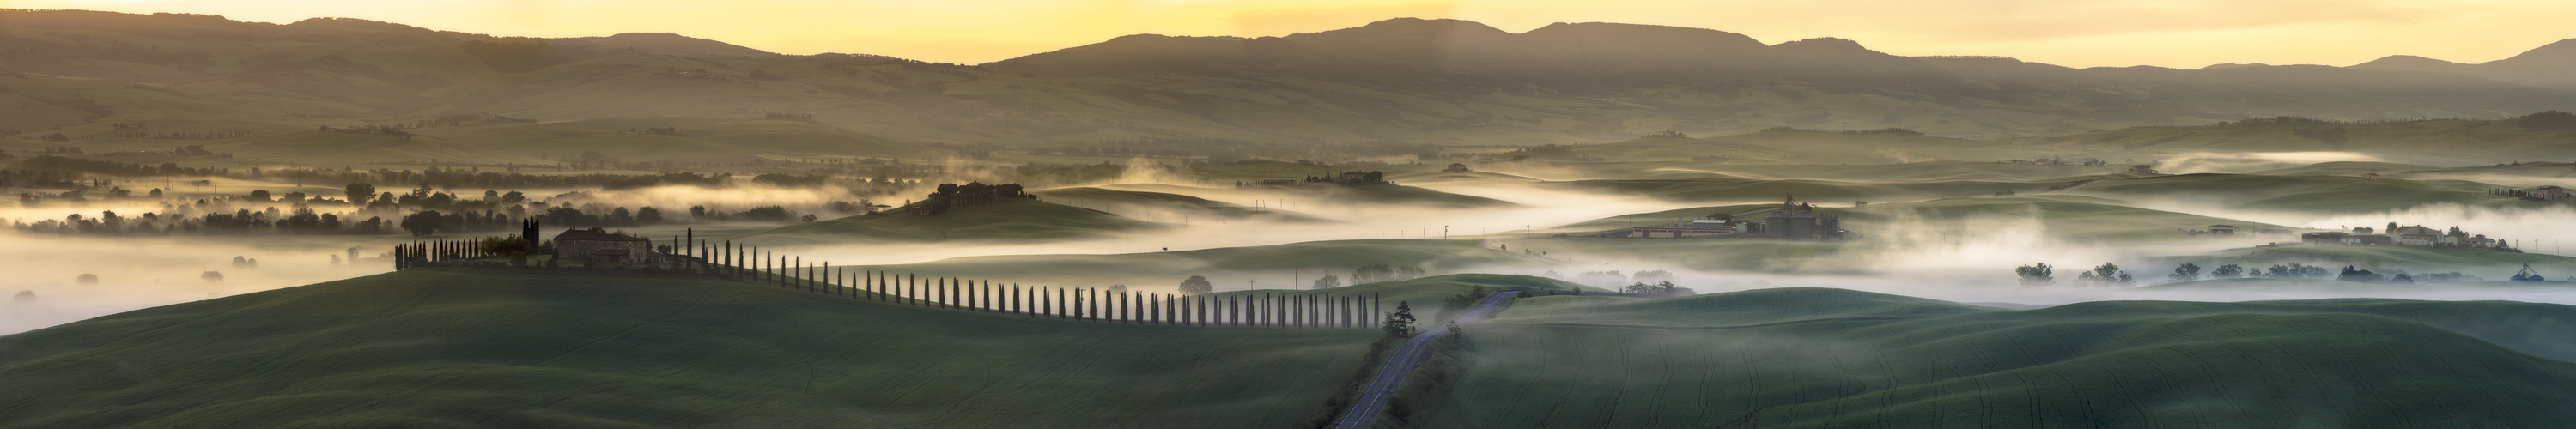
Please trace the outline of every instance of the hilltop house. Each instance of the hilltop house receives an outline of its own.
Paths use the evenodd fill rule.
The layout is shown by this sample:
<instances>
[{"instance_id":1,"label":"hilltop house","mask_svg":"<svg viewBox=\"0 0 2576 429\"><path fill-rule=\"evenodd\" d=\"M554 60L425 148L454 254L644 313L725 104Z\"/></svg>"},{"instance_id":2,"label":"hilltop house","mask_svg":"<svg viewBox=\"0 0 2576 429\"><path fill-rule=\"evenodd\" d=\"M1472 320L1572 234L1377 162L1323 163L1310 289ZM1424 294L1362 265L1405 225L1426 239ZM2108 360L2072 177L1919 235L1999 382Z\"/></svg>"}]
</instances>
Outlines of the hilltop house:
<instances>
[{"instance_id":1,"label":"hilltop house","mask_svg":"<svg viewBox=\"0 0 2576 429\"><path fill-rule=\"evenodd\" d=\"M1680 219L1672 226L1641 226L1632 228L1629 237L1638 238L1695 238L1732 236L1740 232L1747 231L1750 225L1732 220L1730 215L1723 213L1715 213L1700 219Z\"/></svg>"},{"instance_id":2,"label":"hilltop house","mask_svg":"<svg viewBox=\"0 0 2576 429\"><path fill-rule=\"evenodd\" d=\"M2421 226L2401 226L2387 230L2385 234L2368 227L2353 228L2349 231L2327 231L2302 233L2300 243L2311 245L2350 245L2355 246L2392 245L2416 247L2465 248L2476 248L2489 249L2502 247L2497 240L2487 238L2482 235L2473 236L2456 230L2447 231Z\"/></svg>"},{"instance_id":3,"label":"hilltop house","mask_svg":"<svg viewBox=\"0 0 2576 429\"><path fill-rule=\"evenodd\" d=\"M1691 238L1762 237L1795 240L1842 240L1850 238L1849 232L1840 228L1838 215L1817 212L1812 205L1795 202L1794 197L1788 197L1780 209L1769 214L1762 223L1735 219L1724 213L1713 214L1701 219L1679 219L1671 226L1645 226L1633 227L1623 236L1635 238Z\"/></svg>"},{"instance_id":4,"label":"hilltop house","mask_svg":"<svg viewBox=\"0 0 2576 429\"><path fill-rule=\"evenodd\" d=\"M1840 228L1838 215L1817 213L1811 204L1796 203L1793 196L1785 200L1783 208L1768 215L1763 228L1767 236L1794 240L1840 240L1845 238L1847 232Z\"/></svg>"},{"instance_id":5,"label":"hilltop house","mask_svg":"<svg viewBox=\"0 0 2576 429\"><path fill-rule=\"evenodd\" d=\"M552 239L555 247L554 257L579 259L596 257L605 262L623 264L638 264L648 262L652 257L650 240L639 237L577 229L568 229Z\"/></svg>"}]
</instances>

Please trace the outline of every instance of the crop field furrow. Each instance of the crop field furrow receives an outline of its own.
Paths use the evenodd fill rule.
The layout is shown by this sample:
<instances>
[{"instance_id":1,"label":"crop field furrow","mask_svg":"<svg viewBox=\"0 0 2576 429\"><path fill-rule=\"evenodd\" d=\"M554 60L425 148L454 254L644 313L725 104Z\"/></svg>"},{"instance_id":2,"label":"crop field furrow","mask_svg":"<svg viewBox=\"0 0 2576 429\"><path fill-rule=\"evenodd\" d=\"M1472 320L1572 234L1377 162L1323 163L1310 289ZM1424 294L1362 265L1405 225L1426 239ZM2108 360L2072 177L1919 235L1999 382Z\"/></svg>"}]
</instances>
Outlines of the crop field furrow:
<instances>
[{"instance_id":1,"label":"crop field furrow","mask_svg":"<svg viewBox=\"0 0 2576 429\"><path fill-rule=\"evenodd\" d=\"M2388 410L2383 418L2391 419L2398 422L2399 426L2415 426L2403 412L2394 412L2406 405L2391 401L2376 384L2366 380L2355 380L2350 382L2369 395L2370 399L2380 405L2370 409ZM2363 363L2355 360L2378 361L2370 358L2384 356L2360 350L2347 350L2342 352L2330 353L2318 359L2337 361L2336 367L2351 368L2364 368ZM2323 321L2336 326L2331 326L2335 331L2352 332L2363 331L2352 326L2344 326L2342 319ZM2299 332L2309 332L2302 326L2295 326L2287 320L2266 320L2270 325L2299 330ZM2395 368L2387 368L2381 370L2392 370Z\"/></svg>"}]
</instances>

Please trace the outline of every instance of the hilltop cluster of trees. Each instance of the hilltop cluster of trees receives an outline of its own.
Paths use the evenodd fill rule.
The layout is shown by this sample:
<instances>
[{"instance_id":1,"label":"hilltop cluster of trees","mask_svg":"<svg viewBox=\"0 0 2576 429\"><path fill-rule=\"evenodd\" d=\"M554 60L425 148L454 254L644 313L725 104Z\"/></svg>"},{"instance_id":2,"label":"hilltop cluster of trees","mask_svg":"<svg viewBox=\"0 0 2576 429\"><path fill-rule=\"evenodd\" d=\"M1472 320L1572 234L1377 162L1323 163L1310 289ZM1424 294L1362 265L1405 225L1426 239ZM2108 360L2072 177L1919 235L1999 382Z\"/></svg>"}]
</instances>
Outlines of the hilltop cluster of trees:
<instances>
[{"instance_id":1,"label":"hilltop cluster of trees","mask_svg":"<svg viewBox=\"0 0 2576 429\"><path fill-rule=\"evenodd\" d=\"M1391 266L1383 263L1369 263L1356 268L1349 277L1352 285L1389 281L1409 280L1422 277L1426 274L1425 270L1412 265Z\"/></svg>"},{"instance_id":2,"label":"hilltop cluster of trees","mask_svg":"<svg viewBox=\"0 0 2576 429\"><path fill-rule=\"evenodd\" d=\"M1623 289L1624 293L1635 295L1651 297L1665 297L1694 295L1698 292L1691 289L1677 286L1674 282L1667 280L1651 284L1641 282L1632 284Z\"/></svg>"},{"instance_id":3,"label":"hilltop cluster of trees","mask_svg":"<svg viewBox=\"0 0 2576 429\"><path fill-rule=\"evenodd\" d=\"M530 200L523 192L486 190L478 198L443 192L424 186L401 192L381 192L370 183L351 183L342 190L347 200L322 198L295 191L276 196L265 190L254 190L246 195L164 203L160 211L125 217L109 210L91 218L76 214L60 219L10 222L15 228L29 232L98 235L241 234L379 234L401 232L425 235L443 232L515 231L519 219L532 217L553 225L597 225L619 227L665 224L740 221L777 222L818 220L816 213L801 213L780 205L757 206L737 211L711 210L704 206L691 206L685 214L667 214L654 206L631 207L594 203L556 205ZM845 213L863 212L870 205L863 199L856 203L841 201L825 205L829 210ZM68 191L53 198L85 202L82 191ZM42 198L32 194L21 194L21 206L38 206ZM126 198L130 192L118 188L106 198ZM161 197L161 189L152 189L151 197ZM327 211L334 208L350 208L345 211Z\"/></svg>"},{"instance_id":4,"label":"hilltop cluster of trees","mask_svg":"<svg viewBox=\"0 0 2576 429\"><path fill-rule=\"evenodd\" d=\"M955 205L976 203L1018 198L1037 199L1035 195L1023 193L1023 186L1016 183L1008 183L997 185L989 185L978 182L971 182L963 185L944 183L935 187L936 191L921 201L907 204L906 209L925 215L935 215L943 213Z\"/></svg>"},{"instance_id":5,"label":"hilltop cluster of trees","mask_svg":"<svg viewBox=\"0 0 2576 429\"><path fill-rule=\"evenodd\" d=\"M149 165L45 155L14 162L0 172L0 187L34 187L84 176L135 177L195 176L322 183L389 183L424 184L439 188L485 188L489 189L596 186L606 189L624 189L671 185L712 187L729 186L737 182L732 174L671 173L640 175L604 174L535 175L516 172L529 166L507 166L486 172L480 167L432 167L420 170L371 170L295 168L234 170L227 168L186 168L173 163ZM845 187L864 194L885 195L919 184L919 180L898 179L892 176L926 176L942 174L947 170L934 165L906 164L875 160L853 160L847 165L866 165L870 161L880 162L875 178L844 178L827 172L807 175L773 173L771 181L752 178L754 182L776 185L790 183L805 187L818 182ZM575 163L608 162L615 159L602 155L596 158L586 156Z\"/></svg>"}]
</instances>

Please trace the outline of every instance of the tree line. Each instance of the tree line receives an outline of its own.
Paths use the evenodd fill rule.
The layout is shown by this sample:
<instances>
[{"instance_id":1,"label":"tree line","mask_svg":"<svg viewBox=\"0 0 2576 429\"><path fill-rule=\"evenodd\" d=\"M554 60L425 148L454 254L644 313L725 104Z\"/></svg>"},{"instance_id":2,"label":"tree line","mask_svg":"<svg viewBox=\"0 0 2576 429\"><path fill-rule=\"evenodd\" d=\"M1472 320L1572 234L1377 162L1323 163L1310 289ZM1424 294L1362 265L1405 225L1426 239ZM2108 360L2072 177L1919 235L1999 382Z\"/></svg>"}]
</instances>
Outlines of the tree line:
<instances>
[{"instance_id":1,"label":"tree line","mask_svg":"<svg viewBox=\"0 0 2576 429\"><path fill-rule=\"evenodd\" d=\"M2400 271L2385 274L2348 265L2339 271L2325 267L2289 262L2264 267L2253 267L2231 263L2207 269L2193 263L2180 264L2166 275L2167 282L2184 282L2209 279L2264 278L2330 278L2351 282L2408 284L2423 281L2479 281L2478 277L2456 272L2413 274ZM2134 277L2116 264L2106 262L2088 271L2079 272L2072 284L2079 287L2125 287L2137 285ZM2055 284L2055 268L2045 262L2015 267L2015 274L2023 286L2046 286Z\"/></svg>"}]
</instances>

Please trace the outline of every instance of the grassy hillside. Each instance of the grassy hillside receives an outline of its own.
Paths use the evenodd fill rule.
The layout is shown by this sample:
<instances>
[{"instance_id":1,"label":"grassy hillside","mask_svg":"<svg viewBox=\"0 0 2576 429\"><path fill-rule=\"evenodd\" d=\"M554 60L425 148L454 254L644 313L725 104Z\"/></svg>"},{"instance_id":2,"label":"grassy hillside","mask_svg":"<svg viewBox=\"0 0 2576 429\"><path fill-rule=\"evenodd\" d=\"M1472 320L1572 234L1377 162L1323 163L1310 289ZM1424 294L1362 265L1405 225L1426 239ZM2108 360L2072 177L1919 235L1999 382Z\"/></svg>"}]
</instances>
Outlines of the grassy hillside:
<instances>
[{"instance_id":1,"label":"grassy hillside","mask_svg":"<svg viewBox=\"0 0 2576 429\"><path fill-rule=\"evenodd\" d=\"M2378 211L2440 203L2473 204L2503 203L2509 200L2474 191L2410 180L2327 176L2277 176L2218 174L2187 174L2106 180L2092 183L2058 193L2120 199L2160 199L2209 202L2240 208L2320 213L2344 213Z\"/></svg>"},{"instance_id":2,"label":"grassy hillside","mask_svg":"<svg viewBox=\"0 0 2576 429\"><path fill-rule=\"evenodd\" d=\"M2151 260L2161 266L2170 266L2188 262L2208 267L2231 263L2252 267L2295 262L2338 269L2347 265L2389 274L2396 270L2416 273L2461 272L2493 280L2508 278L2526 262L2545 275L2556 273L2576 273L2576 258L2546 254L2501 252L2478 249L2431 248L2402 246L2285 246L2272 248L2246 248L2222 250L2203 255L2156 258Z\"/></svg>"},{"instance_id":3,"label":"grassy hillside","mask_svg":"<svg viewBox=\"0 0 2576 429\"><path fill-rule=\"evenodd\" d=\"M2575 400L2576 350L2528 333L2576 323L2576 308L2552 304L2343 300L2242 303L2095 302L2016 312L1831 289L1775 289L1652 300L1602 297L1540 297L1521 300L1489 324L1471 328L1472 362L1439 397L1400 398L1395 420L1419 427L1956 427L2544 427L2576 416L2576 410L2553 405ZM1431 409L1402 409L1418 403L1439 403Z\"/></svg>"},{"instance_id":4,"label":"grassy hillside","mask_svg":"<svg viewBox=\"0 0 2576 429\"><path fill-rule=\"evenodd\" d=\"M1168 193L1118 190L1087 187L1053 189L1029 192L1054 203L1114 212L1133 218L1149 217L1179 223L1186 217L1212 220L1223 219L1300 223L1328 222L1323 219L1292 212L1251 208L1192 196Z\"/></svg>"},{"instance_id":5,"label":"grassy hillside","mask_svg":"<svg viewBox=\"0 0 2576 429\"><path fill-rule=\"evenodd\" d=\"M1678 202L1776 202L1788 196L1795 196L1798 200L1840 206L1859 201L1894 202L1991 195L2003 191L2023 193L2037 192L2053 185L2049 183L1979 182L1972 181L1888 183L1816 180L1692 179L1688 180L1590 180L1547 183L1566 190L1589 192L1614 193Z\"/></svg>"},{"instance_id":6,"label":"grassy hillside","mask_svg":"<svg viewBox=\"0 0 2576 429\"><path fill-rule=\"evenodd\" d=\"M2370 155L2392 163L2427 165L2459 165L2541 160L2565 160L2576 151L2576 129L2567 128L2565 114L2538 114L2516 118L2472 120L2426 120L2385 123L2343 123L2294 118L2258 118L2220 126L2131 128L2023 140L2017 142L2064 151L2114 152L2137 154L2193 154L2245 152L2340 152Z\"/></svg>"},{"instance_id":7,"label":"grassy hillside","mask_svg":"<svg viewBox=\"0 0 2576 429\"><path fill-rule=\"evenodd\" d=\"M758 245L814 245L903 242L981 241L1003 240L1029 242L1073 240L1109 237L1114 233L1161 228L1158 224L1130 219L1106 212L1025 199L1002 199L996 201L957 205L938 215L919 216L891 211L874 215L855 216L790 225L746 235L736 241Z\"/></svg>"},{"instance_id":8,"label":"grassy hillside","mask_svg":"<svg viewBox=\"0 0 2576 429\"><path fill-rule=\"evenodd\" d=\"M1874 203L1868 206L1820 208L1823 212L1841 216L1844 228L1866 236L1931 231L1975 230L1966 223L2034 221L2050 239L2073 242L2131 242L2190 238L2174 229L2201 229L2218 224L2234 225L2246 230L2292 228L2253 222L2123 206L2111 199L2058 195L1957 198L1911 203ZM1678 216L1696 220L1719 212L1758 222L1779 204L1742 204L1701 207L1622 215L1560 226L1555 231L1582 233L1622 229L1637 226L1670 226Z\"/></svg>"},{"instance_id":9,"label":"grassy hillside","mask_svg":"<svg viewBox=\"0 0 2576 429\"><path fill-rule=\"evenodd\" d=\"M860 268L933 276L962 276L1028 283L1033 281L1071 287L1101 287L1121 283L1140 290L1170 291L1183 279L1194 274L1210 278L1221 292L1256 287L1274 290L1295 281L1297 289L1326 274L1347 278L1353 269L1365 264L1414 265L1434 274L1464 272L1483 267L1502 265L1548 264L1517 255L1478 246L1476 242L1464 240L1396 240L1376 239L1327 241L1145 253L980 256L948 259L915 264L868 266Z\"/></svg>"},{"instance_id":10,"label":"grassy hillside","mask_svg":"<svg viewBox=\"0 0 2576 429\"><path fill-rule=\"evenodd\" d=\"M2125 171L2126 167L2047 166L2008 164L1979 160L1950 161L1944 160L1879 164L1768 164L1712 161L1614 162L1566 164L1561 166L1598 177L1641 179L1747 179L1893 182L2047 182L2066 177L2096 175Z\"/></svg>"},{"instance_id":11,"label":"grassy hillside","mask_svg":"<svg viewBox=\"0 0 2576 429\"><path fill-rule=\"evenodd\" d=\"M1271 289L1217 292L1212 296L1250 295L1303 296L1352 296L1373 297L1388 311L1394 311L1399 303L1409 303L1417 316L1428 323L1437 325L1456 315L1437 314L1446 300L1454 296L1470 293L1478 286L1493 292L1517 290L1530 295L1551 295L1575 293L1605 293L1609 290L1541 277L1497 274L1450 274L1403 280L1376 282L1323 289L1291 289Z\"/></svg>"},{"instance_id":12,"label":"grassy hillside","mask_svg":"<svg viewBox=\"0 0 2576 429\"><path fill-rule=\"evenodd\" d=\"M1986 161L2044 156L2048 153L2008 143L1910 134L1848 134L1792 130L1767 130L1752 133L1702 138L1647 138L1578 148L1573 151L1578 156L1614 161L1669 161L1720 156L1742 161L1799 164L1886 164L1936 160Z\"/></svg>"},{"instance_id":13,"label":"grassy hillside","mask_svg":"<svg viewBox=\"0 0 2576 429\"><path fill-rule=\"evenodd\" d=\"M546 155L559 159L592 150L631 161L669 159L698 163L708 158L729 158L815 156L896 158L911 159L947 155L950 151L895 141L805 121L656 116L421 129L415 132L469 144L479 149L532 156ZM649 134L641 131L653 128L677 128L676 134Z\"/></svg>"},{"instance_id":14,"label":"grassy hillside","mask_svg":"<svg viewBox=\"0 0 2576 429\"><path fill-rule=\"evenodd\" d=\"M480 271L409 271L147 309L0 338L1 427L1007 427L1283 427L1309 417L1340 384L1339 376L1356 370L1374 332L1163 328L1053 321L862 302L729 282Z\"/></svg>"}]
</instances>

